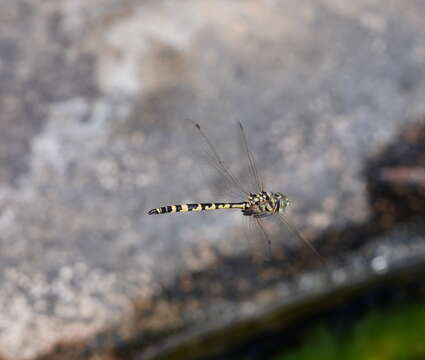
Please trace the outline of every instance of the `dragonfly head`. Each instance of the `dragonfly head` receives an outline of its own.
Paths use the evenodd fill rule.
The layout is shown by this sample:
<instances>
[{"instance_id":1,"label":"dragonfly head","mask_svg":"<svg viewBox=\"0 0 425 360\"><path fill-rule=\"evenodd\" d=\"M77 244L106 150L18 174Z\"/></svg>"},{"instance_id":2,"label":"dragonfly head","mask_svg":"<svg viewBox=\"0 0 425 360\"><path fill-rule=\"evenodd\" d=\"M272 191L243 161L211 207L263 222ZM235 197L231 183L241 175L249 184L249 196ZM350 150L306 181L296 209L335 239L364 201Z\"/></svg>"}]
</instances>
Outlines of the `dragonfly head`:
<instances>
[{"instance_id":1,"label":"dragonfly head","mask_svg":"<svg viewBox=\"0 0 425 360\"><path fill-rule=\"evenodd\" d=\"M287 207L287 206L291 204L291 201L286 196L279 192L277 192L273 194L278 203L278 211L280 212L284 212Z\"/></svg>"}]
</instances>

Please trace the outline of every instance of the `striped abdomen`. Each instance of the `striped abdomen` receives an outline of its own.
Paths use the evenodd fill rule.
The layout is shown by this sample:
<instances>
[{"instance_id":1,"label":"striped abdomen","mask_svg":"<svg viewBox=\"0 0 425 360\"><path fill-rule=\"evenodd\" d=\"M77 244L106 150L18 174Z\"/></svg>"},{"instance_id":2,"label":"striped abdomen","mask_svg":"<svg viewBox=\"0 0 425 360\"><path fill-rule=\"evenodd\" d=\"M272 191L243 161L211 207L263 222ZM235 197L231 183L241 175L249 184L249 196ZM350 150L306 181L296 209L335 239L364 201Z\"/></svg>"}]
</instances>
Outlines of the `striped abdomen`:
<instances>
[{"instance_id":1,"label":"striped abdomen","mask_svg":"<svg viewBox=\"0 0 425 360\"><path fill-rule=\"evenodd\" d=\"M148 215L157 214L174 213L179 212L202 211L210 210L227 209L245 209L249 206L246 202L234 203L221 203L216 202L212 203L203 203L183 204L173 205L156 208L148 211Z\"/></svg>"}]
</instances>

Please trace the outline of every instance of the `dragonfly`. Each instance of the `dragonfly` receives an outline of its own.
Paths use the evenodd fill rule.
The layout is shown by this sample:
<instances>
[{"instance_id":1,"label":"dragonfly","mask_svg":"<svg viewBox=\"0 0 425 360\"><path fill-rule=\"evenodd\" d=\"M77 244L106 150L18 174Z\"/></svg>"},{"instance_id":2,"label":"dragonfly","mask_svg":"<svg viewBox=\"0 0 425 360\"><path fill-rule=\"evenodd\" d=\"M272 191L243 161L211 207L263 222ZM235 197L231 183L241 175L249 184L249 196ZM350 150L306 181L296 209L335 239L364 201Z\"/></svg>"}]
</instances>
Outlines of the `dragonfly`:
<instances>
[{"instance_id":1,"label":"dragonfly","mask_svg":"<svg viewBox=\"0 0 425 360\"><path fill-rule=\"evenodd\" d=\"M226 166L213 143L202 129L199 123L187 119L202 138L208 154L214 167L232 184L244 194L245 200L238 202L216 202L194 203L185 203L173 205L167 205L152 209L147 212L148 215L155 215L173 213L180 213L232 209L236 209L241 211L243 215L254 219L254 223L260 231L261 235L268 246L269 257L271 257L271 240L262 219L272 216L277 217L289 231L306 245L322 260L322 257L312 244L300 234L288 220L285 213L291 201L287 196L280 192L271 192L265 190L264 183L260 176L252 153L249 148L246 134L242 123L238 120L238 126L243 148L248 160L250 177L253 181L256 191L252 192L248 191L240 179L234 175L228 166Z\"/></svg>"}]
</instances>

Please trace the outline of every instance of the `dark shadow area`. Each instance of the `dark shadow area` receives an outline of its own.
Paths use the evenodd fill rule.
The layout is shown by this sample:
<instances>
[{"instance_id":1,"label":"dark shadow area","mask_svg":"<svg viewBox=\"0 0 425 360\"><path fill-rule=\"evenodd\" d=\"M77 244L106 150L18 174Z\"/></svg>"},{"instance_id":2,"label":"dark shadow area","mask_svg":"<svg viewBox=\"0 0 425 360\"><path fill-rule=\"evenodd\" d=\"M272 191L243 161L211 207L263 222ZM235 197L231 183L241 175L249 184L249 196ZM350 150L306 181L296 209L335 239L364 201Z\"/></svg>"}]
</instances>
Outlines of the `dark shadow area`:
<instances>
[{"instance_id":1,"label":"dark shadow area","mask_svg":"<svg viewBox=\"0 0 425 360\"><path fill-rule=\"evenodd\" d=\"M365 166L364 175L366 181L371 215L368 222L349 226L338 232L327 232L321 235L315 241L324 257L331 258L349 251L355 251L367 243L370 238L386 234L401 224L410 223L423 219L425 214L425 126L422 122L401 131L392 144L388 145L382 152L371 158Z\"/></svg>"}]
</instances>

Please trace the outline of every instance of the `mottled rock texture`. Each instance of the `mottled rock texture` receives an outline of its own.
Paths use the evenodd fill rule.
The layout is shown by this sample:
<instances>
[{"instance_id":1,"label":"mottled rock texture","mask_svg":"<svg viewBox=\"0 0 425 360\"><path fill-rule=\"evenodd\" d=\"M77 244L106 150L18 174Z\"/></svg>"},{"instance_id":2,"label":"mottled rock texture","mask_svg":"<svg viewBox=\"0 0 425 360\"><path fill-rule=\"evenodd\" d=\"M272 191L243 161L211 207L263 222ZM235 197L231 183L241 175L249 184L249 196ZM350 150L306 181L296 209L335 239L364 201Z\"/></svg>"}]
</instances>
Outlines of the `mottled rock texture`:
<instances>
[{"instance_id":1,"label":"mottled rock texture","mask_svg":"<svg viewBox=\"0 0 425 360\"><path fill-rule=\"evenodd\" d=\"M324 231L367 222L371 217L364 171L367 160L395 141L400 131L421 120L425 112L425 4L421 1L330 0L218 1L59 0L54 1L16 0L0 2L0 350L6 359L27 358L50 351L56 343L88 339L104 328L129 325L132 309L148 313L149 321L140 318L147 333L171 332L191 324L200 325L205 319L250 314L269 300L261 295L266 286L283 281L290 266L302 274L304 266L281 249L290 248L289 254L302 252L301 245L282 232L272 244L277 257L272 265L263 265L254 259L265 247L245 238L240 214L231 212L153 217L144 215L149 208L186 201L225 200L220 174L204 170L198 142L187 129L183 118L199 120L236 174L246 178L247 162L238 149L236 121L243 121L261 173L270 190L285 192L295 203L289 218L312 241ZM166 308L161 301L164 288L190 292L196 279L192 272L204 273L199 279L210 284L203 296L193 296L187 311ZM338 253L336 243L314 242L327 254ZM320 266L314 259L305 266L307 270ZM290 296L283 289L272 296ZM123 329L124 337L131 337L131 329ZM279 227L273 223L270 230L278 234ZM221 276L204 276L214 270ZM166 299L173 299L174 292L169 290Z\"/></svg>"}]
</instances>

